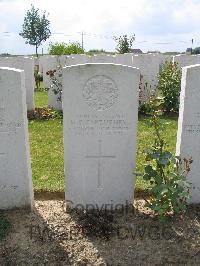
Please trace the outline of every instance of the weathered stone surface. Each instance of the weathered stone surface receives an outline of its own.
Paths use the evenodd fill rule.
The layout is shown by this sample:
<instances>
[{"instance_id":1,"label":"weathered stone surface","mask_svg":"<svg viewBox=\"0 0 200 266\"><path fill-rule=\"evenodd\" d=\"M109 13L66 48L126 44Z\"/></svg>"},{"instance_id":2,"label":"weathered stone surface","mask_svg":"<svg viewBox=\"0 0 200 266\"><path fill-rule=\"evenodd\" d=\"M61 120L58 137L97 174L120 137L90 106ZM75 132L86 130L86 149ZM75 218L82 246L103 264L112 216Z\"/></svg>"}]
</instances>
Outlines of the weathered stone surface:
<instances>
[{"instance_id":1,"label":"weathered stone surface","mask_svg":"<svg viewBox=\"0 0 200 266\"><path fill-rule=\"evenodd\" d=\"M25 74L25 81L26 95L26 99L27 109L30 110L34 110L35 107L34 102L34 87L35 83L34 74L34 70L35 62L33 58L27 57L0 57L0 67L7 67L19 69L24 70Z\"/></svg>"},{"instance_id":2,"label":"weathered stone surface","mask_svg":"<svg viewBox=\"0 0 200 266\"><path fill-rule=\"evenodd\" d=\"M100 208L106 204L113 204L113 205L130 203L133 199L133 170L135 165L138 103L139 70L132 67L110 64L86 64L68 67L63 68L63 85L64 133L66 188L66 199L72 202L71 204L74 208L78 203L85 207L89 204L94 208Z\"/></svg>"},{"instance_id":3,"label":"weathered stone surface","mask_svg":"<svg viewBox=\"0 0 200 266\"><path fill-rule=\"evenodd\" d=\"M180 100L179 120L178 124L177 143L176 149L177 155L179 155L183 158L188 158L192 157L193 161L191 166L191 170L189 173L188 178L192 183L192 203L199 203L200 201L200 146L200 91L200 65L193 65L195 66L184 67L182 74L182 84Z\"/></svg>"},{"instance_id":4,"label":"weathered stone surface","mask_svg":"<svg viewBox=\"0 0 200 266\"><path fill-rule=\"evenodd\" d=\"M8 68L0 68L0 209L8 209L22 207L31 208L33 195L32 186L31 172L29 148L28 137L27 112L26 108L25 87L25 80L24 71Z\"/></svg>"}]
</instances>

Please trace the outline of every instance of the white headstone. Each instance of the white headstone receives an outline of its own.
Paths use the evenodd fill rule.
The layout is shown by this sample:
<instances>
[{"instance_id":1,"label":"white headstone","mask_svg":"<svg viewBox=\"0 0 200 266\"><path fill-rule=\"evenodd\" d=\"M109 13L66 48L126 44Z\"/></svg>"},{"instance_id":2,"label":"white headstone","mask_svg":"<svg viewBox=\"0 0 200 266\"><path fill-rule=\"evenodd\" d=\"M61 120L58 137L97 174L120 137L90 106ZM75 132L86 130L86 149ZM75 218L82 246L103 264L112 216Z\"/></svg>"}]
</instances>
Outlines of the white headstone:
<instances>
[{"instance_id":1,"label":"white headstone","mask_svg":"<svg viewBox=\"0 0 200 266\"><path fill-rule=\"evenodd\" d=\"M143 84L148 83L150 87L151 85L151 90L155 92L158 81L158 76L160 68L160 57L155 54L142 54L140 55L134 55L133 58L133 66L135 66L140 69L141 73L143 77Z\"/></svg>"},{"instance_id":2,"label":"white headstone","mask_svg":"<svg viewBox=\"0 0 200 266\"><path fill-rule=\"evenodd\" d=\"M182 71L182 77L181 92L180 101L179 118L178 127L177 140L176 153L182 157L180 158L185 158L189 159L192 156L193 162L191 165L191 170L188 176L189 181L192 182L192 203L200 203L200 140L200 79L200 65L193 65L195 66L184 67Z\"/></svg>"},{"instance_id":3,"label":"white headstone","mask_svg":"<svg viewBox=\"0 0 200 266\"><path fill-rule=\"evenodd\" d=\"M135 68L126 66L100 63L101 64L88 64L65 67L63 70L63 82L64 88L63 98L64 120L64 137L65 159L66 189L66 199L70 201L74 208L78 203L87 208L87 204L92 204L93 208L100 208L106 204L124 204L132 202L133 198L134 179L133 172L135 166L138 102L139 70ZM111 205L107 208L112 208Z\"/></svg>"},{"instance_id":4,"label":"white headstone","mask_svg":"<svg viewBox=\"0 0 200 266\"><path fill-rule=\"evenodd\" d=\"M97 54L92 56L91 55L89 63L116 63L116 57L112 55L106 54Z\"/></svg>"},{"instance_id":5,"label":"white headstone","mask_svg":"<svg viewBox=\"0 0 200 266\"><path fill-rule=\"evenodd\" d=\"M47 73L50 70L56 70L55 75L56 78L59 82L60 80L60 72L62 72L61 56L41 56L39 62L39 68L41 72L42 70L44 86L47 90L48 88L48 106L51 107L56 110L62 110L62 102L60 101L58 101L58 94L57 96L54 92L55 87L57 90L57 88L55 85L52 87L53 84L51 79L49 74L48 76Z\"/></svg>"},{"instance_id":6,"label":"white headstone","mask_svg":"<svg viewBox=\"0 0 200 266\"><path fill-rule=\"evenodd\" d=\"M43 75L43 80L45 88L50 88L51 83L50 80L49 76L45 74L47 73L47 71L56 69L59 64L59 57L57 56L41 56L39 60L39 66L40 64L39 68Z\"/></svg>"},{"instance_id":7,"label":"white headstone","mask_svg":"<svg viewBox=\"0 0 200 266\"><path fill-rule=\"evenodd\" d=\"M116 56L116 63L119 64L124 65L133 66L133 54L131 53L127 53L123 54L118 54L114 55Z\"/></svg>"},{"instance_id":8,"label":"white headstone","mask_svg":"<svg viewBox=\"0 0 200 266\"><path fill-rule=\"evenodd\" d=\"M34 87L35 83L34 74L34 69L35 63L34 58L26 57L0 57L0 67L7 67L19 69L24 70L25 74L25 81L26 95L26 99L27 109L30 110L34 110L35 106L34 105Z\"/></svg>"},{"instance_id":9,"label":"white headstone","mask_svg":"<svg viewBox=\"0 0 200 266\"><path fill-rule=\"evenodd\" d=\"M173 62L177 62L179 67L181 68L187 66L198 64L200 63L200 57L197 55L193 55L179 54L181 55L177 55L173 57Z\"/></svg>"},{"instance_id":10,"label":"white headstone","mask_svg":"<svg viewBox=\"0 0 200 266\"><path fill-rule=\"evenodd\" d=\"M75 54L71 55L67 55L69 56L65 55L61 56L61 62L62 66L67 66L79 64L82 64L90 62L90 56L89 56L85 54Z\"/></svg>"},{"instance_id":11,"label":"white headstone","mask_svg":"<svg viewBox=\"0 0 200 266\"><path fill-rule=\"evenodd\" d=\"M25 92L24 71L10 68L0 68L0 209L7 209L24 207L28 208L32 208L32 199L33 197L30 160L28 136L27 114Z\"/></svg>"}]
</instances>

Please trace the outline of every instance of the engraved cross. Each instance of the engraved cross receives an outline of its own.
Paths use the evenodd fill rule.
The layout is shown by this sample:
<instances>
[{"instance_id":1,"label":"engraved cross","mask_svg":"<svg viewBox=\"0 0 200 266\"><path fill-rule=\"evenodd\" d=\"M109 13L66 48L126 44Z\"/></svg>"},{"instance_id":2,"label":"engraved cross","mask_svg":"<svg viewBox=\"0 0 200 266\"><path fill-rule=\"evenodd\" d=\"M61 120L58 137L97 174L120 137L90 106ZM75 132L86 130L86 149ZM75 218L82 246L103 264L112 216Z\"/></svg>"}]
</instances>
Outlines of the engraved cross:
<instances>
[{"instance_id":1,"label":"engraved cross","mask_svg":"<svg viewBox=\"0 0 200 266\"><path fill-rule=\"evenodd\" d=\"M97 188L102 188L102 159L111 159L116 158L116 156L108 155L102 155L102 142L100 139L98 142L98 154L96 155L91 155L85 156L85 158L89 158L98 159L98 173Z\"/></svg>"}]
</instances>

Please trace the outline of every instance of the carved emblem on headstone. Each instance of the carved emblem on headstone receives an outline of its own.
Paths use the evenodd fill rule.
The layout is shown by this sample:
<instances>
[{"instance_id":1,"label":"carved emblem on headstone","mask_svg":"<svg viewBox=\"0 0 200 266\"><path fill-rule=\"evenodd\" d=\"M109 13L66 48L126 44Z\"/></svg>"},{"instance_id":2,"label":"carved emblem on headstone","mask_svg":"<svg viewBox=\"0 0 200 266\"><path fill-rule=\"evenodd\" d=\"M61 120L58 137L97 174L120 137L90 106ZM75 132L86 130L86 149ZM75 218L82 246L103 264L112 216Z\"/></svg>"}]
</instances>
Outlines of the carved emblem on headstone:
<instances>
[{"instance_id":1,"label":"carved emblem on headstone","mask_svg":"<svg viewBox=\"0 0 200 266\"><path fill-rule=\"evenodd\" d=\"M106 76L102 75L96 75L88 80L84 86L83 91L83 97L89 106L98 111L103 111L108 109L115 104L119 96L119 91L116 85L113 80Z\"/></svg>"}]
</instances>

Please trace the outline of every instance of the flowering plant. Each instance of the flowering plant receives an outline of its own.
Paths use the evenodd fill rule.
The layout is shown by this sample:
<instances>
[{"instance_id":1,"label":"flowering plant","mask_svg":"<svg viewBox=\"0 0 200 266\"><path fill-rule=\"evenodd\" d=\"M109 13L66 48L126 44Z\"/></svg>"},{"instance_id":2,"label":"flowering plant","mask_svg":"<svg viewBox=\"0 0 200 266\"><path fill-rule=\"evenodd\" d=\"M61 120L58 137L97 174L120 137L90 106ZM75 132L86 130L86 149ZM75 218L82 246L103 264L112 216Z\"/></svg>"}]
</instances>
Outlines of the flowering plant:
<instances>
[{"instance_id":1,"label":"flowering plant","mask_svg":"<svg viewBox=\"0 0 200 266\"><path fill-rule=\"evenodd\" d=\"M60 102L62 101L62 81L61 83L62 75L62 68L59 66L58 65L57 70L53 69L55 70L50 70L46 72L46 76L47 74L50 78L51 83L50 87L54 93L56 96L57 94L57 101Z\"/></svg>"}]
</instances>

